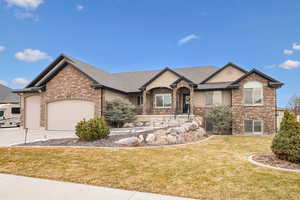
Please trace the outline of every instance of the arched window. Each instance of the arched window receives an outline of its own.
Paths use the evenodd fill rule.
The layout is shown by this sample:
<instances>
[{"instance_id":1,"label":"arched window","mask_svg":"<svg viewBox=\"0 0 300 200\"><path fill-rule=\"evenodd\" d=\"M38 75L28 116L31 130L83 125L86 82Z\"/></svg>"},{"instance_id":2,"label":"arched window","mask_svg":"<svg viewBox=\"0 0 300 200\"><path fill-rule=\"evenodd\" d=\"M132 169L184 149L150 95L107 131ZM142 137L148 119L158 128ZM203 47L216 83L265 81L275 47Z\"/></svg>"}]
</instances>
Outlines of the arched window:
<instances>
[{"instance_id":1,"label":"arched window","mask_svg":"<svg viewBox=\"0 0 300 200\"><path fill-rule=\"evenodd\" d=\"M263 84L259 82L255 81L250 81L252 82L246 82L248 83L244 84L244 104L249 105L262 105L263 103Z\"/></svg>"}]
</instances>

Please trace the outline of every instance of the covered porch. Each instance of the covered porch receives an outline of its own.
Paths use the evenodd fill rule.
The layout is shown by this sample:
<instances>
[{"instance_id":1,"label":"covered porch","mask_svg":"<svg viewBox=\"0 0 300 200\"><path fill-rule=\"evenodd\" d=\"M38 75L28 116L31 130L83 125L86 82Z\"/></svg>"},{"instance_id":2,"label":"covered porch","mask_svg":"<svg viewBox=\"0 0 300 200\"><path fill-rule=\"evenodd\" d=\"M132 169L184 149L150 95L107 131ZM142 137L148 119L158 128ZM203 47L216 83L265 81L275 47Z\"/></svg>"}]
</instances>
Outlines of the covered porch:
<instances>
[{"instance_id":1,"label":"covered porch","mask_svg":"<svg viewBox=\"0 0 300 200\"><path fill-rule=\"evenodd\" d=\"M142 115L193 115L194 106L193 101L194 88L192 84L184 80L179 81L174 83L168 87L157 87L145 89L142 94L143 100L142 111Z\"/></svg>"}]
</instances>

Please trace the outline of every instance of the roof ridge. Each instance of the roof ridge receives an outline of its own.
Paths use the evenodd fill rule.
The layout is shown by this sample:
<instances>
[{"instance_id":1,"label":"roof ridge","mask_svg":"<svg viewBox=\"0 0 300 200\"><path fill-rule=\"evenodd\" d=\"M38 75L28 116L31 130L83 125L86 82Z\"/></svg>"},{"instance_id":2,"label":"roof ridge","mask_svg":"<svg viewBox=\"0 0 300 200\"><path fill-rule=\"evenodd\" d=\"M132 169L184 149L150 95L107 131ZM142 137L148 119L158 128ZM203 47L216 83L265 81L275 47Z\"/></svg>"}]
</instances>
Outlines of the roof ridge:
<instances>
[{"instance_id":1,"label":"roof ridge","mask_svg":"<svg viewBox=\"0 0 300 200\"><path fill-rule=\"evenodd\" d=\"M122 72L110 73L113 75L118 74L131 73L146 72L152 72L161 71L165 69L166 68L159 68L161 69L151 70L144 70L134 71ZM198 68L218 68L220 67L212 66L194 66L190 67L178 67L180 68L166 67L173 70L182 69Z\"/></svg>"}]
</instances>

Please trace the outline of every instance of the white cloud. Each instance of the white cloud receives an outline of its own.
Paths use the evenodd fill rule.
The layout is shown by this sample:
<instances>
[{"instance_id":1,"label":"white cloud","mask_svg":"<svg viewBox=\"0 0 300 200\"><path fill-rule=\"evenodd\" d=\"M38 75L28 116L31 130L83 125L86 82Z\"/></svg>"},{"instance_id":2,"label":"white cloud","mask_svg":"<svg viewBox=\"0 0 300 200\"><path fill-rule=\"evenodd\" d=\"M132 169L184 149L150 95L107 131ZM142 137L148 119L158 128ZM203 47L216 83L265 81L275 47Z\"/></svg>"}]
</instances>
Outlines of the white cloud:
<instances>
[{"instance_id":1,"label":"white cloud","mask_svg":"<svg viewBox=\"0 0 300 200\"><path fill-rule=\"evenodd\" d=\"M30 12L16 12L15 15L16 18L21 19L31 19L37 22L38 20L39 22L39 18L38 15L36 15Z\"/></svg>"},{"instance_id":2,"label":"white cloud","mask_svg":"<svg viewBox=\"0 0 300 200\"><path fill-rule=\"evenodd\" d=\"M0 46L0 52L2 52L7 48L5 46Z\"/></svg>"},{"instance_id":3,"label":"white cloud","mask_svg":"<svg viewBox=\"0 0 300 200\"><path fill-rule=\"evenodd\" d=\"M28 80L24 78L19 77L12 80L14 81L11 81L15 84L21 85L25 85L29 83L29 81Z\"/></svg>"},{"instance_id":4,"label":"white cloud","mask_svg":"<svg viewBox=\"0 0 300 200\"><path fill-rule=\"evenodd\" d=\"M285 49L283 51L284 54L289 55L293 54L293 50Z\"/></svg>"},{"instance_id":5,"label":"white cloud","mask_svg":"<svg viewBox=\"0 0 300 200\"><path fill-rule=\"evenodd\" d=\"M84 6L82 5L77 5L76 8L77 11L82 11L84 8Z\"/></svg>"},{"instance_id":6,"label":"white cloud","mask_svg":"<svg viewBox=\"0 0 300 200\"><path fill-rule=\"evenodd\" d=\"M286 60L286 61L279 65L279 67L283 68L284 69L288 69L288 70L300 67L300 61L290 60Z\"/></svg>"},{"instance_id":7,"label":"white cloud","mask_svg":"<svg viewBox=\"0 0 300 200\"><path fill-rule=\"evenodd\" d=\"M191 34L189 35L188 35L182 38L178 41L178 45L182 45L192 40L198 39L199 37L199 36L195 34Z\"/></svg>"},{"instance_id":8,"label":"white cloud","mask_svg":"<svg viewBox=\"0 0 300 200\"><path fill-rule=\"evenodd\" d=\"M8 84L6 81L2 80L0 80L0 84L7 86Z\"/></svg>"},{"instance_id":9,"label":"white cloud","mask_svg":"<svg viewBox=\"0 0 300 200\"><path fill-rule=\"evenodd\" d=\"M29 8L34 9L38 7L39 5L43 3L43 0L5 0L8 4L8 5L12 6L12 5L25 8Z\"/></svg>"},{"instance_id":10,"label":"white cloud","mask_svg":"<svg viewBox=\"0 0 300 200\"><path fill-rule=\"evenodd\" d=\"M293 49L298 50L300 50L300 44L294 43L293 44Z\"/></svg>"},{"instance_id":11,"label":"white cloud","mask_svg":"<svg viewBox=\"0 0 300 200\"><path fill-rule=\"evenodd\" d=\"M49 58L48 54L39 50L27 49L24 50L20 52L17 52L15 55L15 57L19 60L27 62L34 62L45 59Z\"/></svg>"}]
</instances>

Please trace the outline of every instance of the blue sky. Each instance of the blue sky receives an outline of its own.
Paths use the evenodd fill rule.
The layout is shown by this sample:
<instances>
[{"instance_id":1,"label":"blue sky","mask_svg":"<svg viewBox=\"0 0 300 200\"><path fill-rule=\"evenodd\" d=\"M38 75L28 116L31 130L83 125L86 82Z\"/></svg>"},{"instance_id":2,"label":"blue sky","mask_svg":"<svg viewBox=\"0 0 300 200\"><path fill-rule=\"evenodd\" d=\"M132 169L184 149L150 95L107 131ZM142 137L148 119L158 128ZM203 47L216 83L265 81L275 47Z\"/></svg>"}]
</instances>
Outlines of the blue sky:
<instances>
[{"instance_id":1,"label":"blue sky","mask_svg":"<svg viewBox=\"0 0 300 200\"><path fill-rule=\"evenodd\" d=\"M300 95L300 8L300 0L273 1L217 0L82 0L0 0L0 82L4 83L13 88L19 88L31 80L57 56L61 53L66 53L110 72L136 71L168 67L184 67L204 65L222 66L229 62L233 62L248 70L256 68L285 83L284 87L278 90L278 104L285 107L291 95L296 94Z\"/></svg>"}]
</instances>

